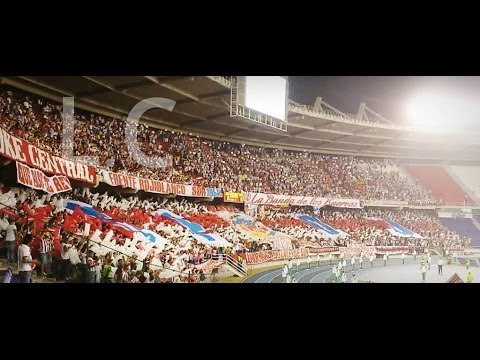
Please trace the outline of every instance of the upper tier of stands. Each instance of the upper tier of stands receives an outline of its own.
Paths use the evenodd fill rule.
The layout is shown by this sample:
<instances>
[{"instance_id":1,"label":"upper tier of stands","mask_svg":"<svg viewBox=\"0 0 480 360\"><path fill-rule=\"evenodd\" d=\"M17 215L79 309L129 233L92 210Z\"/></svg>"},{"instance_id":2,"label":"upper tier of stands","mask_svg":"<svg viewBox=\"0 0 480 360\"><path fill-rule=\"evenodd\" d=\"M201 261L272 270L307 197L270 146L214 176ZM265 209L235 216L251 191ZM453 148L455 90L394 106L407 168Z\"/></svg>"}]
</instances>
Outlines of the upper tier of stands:
<instances>
[{"instance_id":1,"label":"upper tier of stands","mask_svg":"<svg viewBox=\"0 0 480 360\"><path fill-rule=\"evenodd\" d=\"M477 199L474 200L480 199L480 167L476 166L448 166L453 173L459 180L461 182L466 186Z\"/></svg>"},{"instance_id":2,"label":"upper tier of stands","mask_svg":"<svg viewBox=\"0 0 480 360\"><path fill-rule=\"evenodd\" d=\"M157 171L141 166L130 158L125 140L125 131L131 130L123 121L77 110L75 114L76 123L72 147L75 155L98 156L100 167L141 177L218 188L224 191L250 191L288 195L338 197L371 200L383 200L404 201L418 205L433 204L437 202L429 193L402 174L395 159L370 159L347 156L338 156L270 149L204 139L186 134L140 126L138 139L144 152L151 156L172 155L173 164ZM17 90L3 87L0 91L0 124L13 134L29 141L55 155L61 156L61 105L23 93Z\"/></svg>"},{"instance_id":3,"label":"upper tier of stands","mask_svg":"<svg viewBox=\"0 0 480 360\"><path fill-rule=\"evenodd\" d=\"M425 188L431 191L432 194L439 200L441 204L450 205L455 205L459 206L464 205L474 205L475 203L454 179L448 173L443 166L429 165L407 165L406 168L419 183Z\"/></svg>"}]
</instances>

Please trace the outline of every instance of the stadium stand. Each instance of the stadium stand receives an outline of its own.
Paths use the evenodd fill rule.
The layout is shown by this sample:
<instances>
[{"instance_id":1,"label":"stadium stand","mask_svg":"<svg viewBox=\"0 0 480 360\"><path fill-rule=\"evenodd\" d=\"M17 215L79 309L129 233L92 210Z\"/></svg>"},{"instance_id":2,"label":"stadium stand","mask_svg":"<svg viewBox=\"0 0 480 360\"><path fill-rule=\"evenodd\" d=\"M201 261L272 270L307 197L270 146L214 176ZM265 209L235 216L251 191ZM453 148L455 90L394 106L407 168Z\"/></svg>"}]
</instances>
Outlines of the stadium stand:
<instances>
[{"instance_id":1,"label":"stadium stand","mask_svg":"<svg viewBox=\"0 0 480 360\"><path fill-rule=\"evenodd\" d=\"M123 121L76 109L75 116L74 141L68 144L75 156L98 156L97 171L103 169L118 173L179 184L216 188L223 192L239 192L246 191L274 194L356 199L371 201L401 203L396 209L367 208L357 209L298 207L278 208L266 206L252 218L241 205L227 205L218 200L207 202L201 198L164 197L143 193L133 195L114 192L105 183L101 189L80 188L77 183L72 191L51 195L32 189L0 186L0 230L5 230L9 219L15 218L19 239L26 233L33 233L32 252L37 260L45 246L45 233L52 233L53 261L52 272L59 281L151 283L172 282L202 282L224 262L241 270L246 253L323 248L400 247L421 252L424 248L462 249L470 245L480 246L480 231L470 219L440 219L433 209L404 210L402 205L431 206L441 204L474 206L474 202L442 166L405 165L410 177L403 173L403 165L396 160L331 155L266 148L202 138L188 134L140 125L138 134L141 150L149 156L172 157L172 163L156 170L140 165L130 158L125 139L125 132L133 131ZM61 105L3 85L0 89L0 126L10 134L26 140L53 155L62 156L61 138L62 132ZM476 169L466 169L452 168L471 190L477 191ZM351 115L345 114L343 120L356 121ZM379 125L391 126L379 118Z\"/></svg>"},{"instance_id":2,"label":"stadium stand","mask_svg":"<svg viewBox=\"0 0 480 360\"><path fill-rule=\"evenodd\" d=\"M425 188L431 191L434 196L439 200L441 204L448 205L474 205L475 203L454 180L442 166L432 165L406 165L406 169L411 173L413 177L417 179L420 184Z\"/></svg>"}]
</instances>

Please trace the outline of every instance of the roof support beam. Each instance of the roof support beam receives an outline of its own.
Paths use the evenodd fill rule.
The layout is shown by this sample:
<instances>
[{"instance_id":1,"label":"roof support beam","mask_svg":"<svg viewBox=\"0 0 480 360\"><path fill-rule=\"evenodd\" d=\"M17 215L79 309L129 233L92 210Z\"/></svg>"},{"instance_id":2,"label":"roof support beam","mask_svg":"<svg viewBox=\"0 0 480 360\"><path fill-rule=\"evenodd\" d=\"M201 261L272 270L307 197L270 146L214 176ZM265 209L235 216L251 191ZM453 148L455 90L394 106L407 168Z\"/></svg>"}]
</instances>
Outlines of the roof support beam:
<instances>
[{"instance_id":1,"label":"roof support beam","mask_svg":"<svg viewBox=\"0 0 480 360\"><path fill-rule=\"evenodd\" d=\"M80 99L103 94L111 92L112 90L105 88L100 90L95 90L83 92L75 93L75 97ZM125 91L133 88L142 86L147 85L144 81L140 82L136 82L119 86L114 88L116 92L125 92ZM91 81L90 78L89 81Z\"/></svg>"},{"instance_id":2,"label":"roof support beam","mask_svg":"<svg viewBox=\"0 0 480 360\"><path fill-rule=\"evenodd\" d=\"M230 90L223 90L210 94L208 94L199 98L202 102L206 100L230 94ZM176 103L180 105L183 104L195 103L194 102L196 101L192 99L184 99L186 100L181 100Z\"/></svg>"},{"instance_id":3,"label":"roof support beam","mask_svg":"<svg viewBox=\"0 0 480 360\"><path fill-rule=\"evenodd\" d=\"M180 127L184 128L183 127L192 125L203 121L201 120L193 119L195 120L192 120L184 122L183 121L180 125Z\"/></svg>"},{"instance_id":4,"label":"roof support beam","mask_svg":"<svg viewBox=\"0 0 480 360\"><path fill-rule=\"evenodd\" d=\"M167 89L177 93L193 101L203 103L213 107L221 108L222 110L226 110L224 106L220 105L207 103L205 102L200 98L187 92L182 90L175 86L167 83L163 83L159 81L155 77L151 76L145 76L145 78L154 83Z\"/></svg>"},{"instance_id":5,"label":"roof support beam","mask_svg":"<svg viewBox=\"0 0 480 360\"><path fill-rule=\"evenodd\" d=\"M350 135L342 135L336 138L332 139L334 141L341 140L339 139L351 137Z\"/></svg>"},{"instance_id":6,"label":"roof support beam","mask_svg":"<svg viewBox=\"0 0 480 360\"><path fill-rule=\"evenodd\" d=\"M220 118L229 117L230 115L230 113L224 112L226 113L222 113L215 115L207 116L206 119L210 121L211 120L215 120Z\"/></svg>"},{"instance_id":7,"label":"roof support beam","mask_svg":"<svg viewBox=\"0 0 480 360\"><path fill-rule=\"evenodd\" d=\"M299 135L306 134L304 133L308 133L312 130L302 130L294 134L291 135L294 137L295 137Z\"/></svg>"}]
</instances>

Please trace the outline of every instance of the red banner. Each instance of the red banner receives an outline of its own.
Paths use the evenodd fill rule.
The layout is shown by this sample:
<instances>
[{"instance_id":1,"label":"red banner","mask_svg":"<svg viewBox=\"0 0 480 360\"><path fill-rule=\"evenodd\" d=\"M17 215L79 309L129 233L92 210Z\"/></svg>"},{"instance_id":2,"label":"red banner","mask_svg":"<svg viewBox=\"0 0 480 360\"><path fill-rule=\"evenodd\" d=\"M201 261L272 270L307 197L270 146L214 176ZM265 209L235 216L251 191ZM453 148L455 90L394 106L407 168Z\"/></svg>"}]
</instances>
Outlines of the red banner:
<instances>
[{"instance_id":1,"label":"red banner","mask_svg":"<svg viewBox=\"0 0 480 360\"><path fill-rule=\"evenodd\" d=\"M133 176L102 170L103 182L104 182L112 186L121 186L121 187L134 189L152 193L173 194L184 196L197 197L221 197L221 192L219 189L211 188L206 188L198 186L170 183L168 182L135 177Z\"/></svg>"},{"instance_id":2,"label":"red banner","mask_svg":"<svg viewBox=\"0 0 480 360\"><path fill-rule=\"evenodd\" d=\"M69 178L88 183L93 184L97 183L95 167L85 165L67 160L51 155L26 141L18 138L8 133L4 128L0 127L0 155L28 165L47 173L58 175L63 175Z\"/></svg>"},{"instance_id":3,"label":"red banner","mask_svg":"<svg viewBox=\"0 0 480 360\"><path fill-rule=\"evenodd\" d=\"M199 265L195 265L195 268L199 270L203 270L204 274L208 276L209 275L212 273L213 269L214 269L225 263L224 261L215 260L211 260L211 259Z\"/></svg>"},{"instance_id":4,"label":"red banner","mask_svg":"<svg viewBox=\"0 0 480 360\"><path fill-rule=\"evenodd\" d=\"M247 192L245 195L245 204L268 205L277 205L286 204L300 206L309 206L318 207L329 206L343 208L363 208L363 201L356 199L331 198L302 196L294 196L270 194Z\"/></svg>"},{"instance_id":5,"label":"red banner","mask_svg":"<svg viewBox=\"0 0 480 360\"><path fill-rule=\"evenodd\" d=\"M69 179L65 176L55 176L49 177L39 170L35 169L23 164L16 162L17 170L17 181L21 184L38 190L42 190L48 193L53 194L71 190L72 188Z\"/></svg>"},{"instance_id":6,"label":"red banner","mask_svg":"<svg viewBox=\"0 0 480 360\"><path fill-rule=\"evenodd\" d=\"M312 254L317 254L330 253L334 253L339 252L339 248L337 247L323 247L319 248L309 248L309 253Z\"/></svg>"},{"instance_id":7,"label":"red banner","mask_svg":"<svg viewBox=\"0 0 480 360\"><path fill-rule=\"evenodd\" d=\"M375 249L377 254L401 254L402 252L407 253L409 252L409 247L407 246L376 246Z\"/></svg>"},{"instance_id":8,"label":"red banner","mask_svg":"<svg viewBox=\"0 0 480 360\"><path fill-rule=\"evenodd\" d=\"M304 257L308 256L309 250L305 248L300 249L282 250L271 250L248 253L245 254L247 264L258 264L270 261L280 260L287 259L292 259L300 257Z\"/></svg>"}]
</instances>

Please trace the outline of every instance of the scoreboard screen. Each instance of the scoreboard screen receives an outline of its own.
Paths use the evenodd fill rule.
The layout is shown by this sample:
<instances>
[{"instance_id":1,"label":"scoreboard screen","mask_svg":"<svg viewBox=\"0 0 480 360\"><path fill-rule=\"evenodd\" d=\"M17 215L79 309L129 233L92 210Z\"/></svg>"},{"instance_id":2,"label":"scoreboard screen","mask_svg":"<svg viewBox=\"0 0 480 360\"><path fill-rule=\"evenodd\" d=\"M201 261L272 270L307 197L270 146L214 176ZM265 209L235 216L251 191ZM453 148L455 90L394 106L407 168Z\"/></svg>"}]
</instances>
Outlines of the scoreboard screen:
<instances>
[{"instance_id":1,"label":"scoreboard screen","mask_svg":"<svg viewBox=\"0 0 480 360\"><path fill-rule=\"evenodd\" d=\"M287 117L288 85L286 77L276 76L246 76L240 81L241 85L241 102L248 108L270 116L279 120L286 121Z\"/></svg>"}]
</instances>

